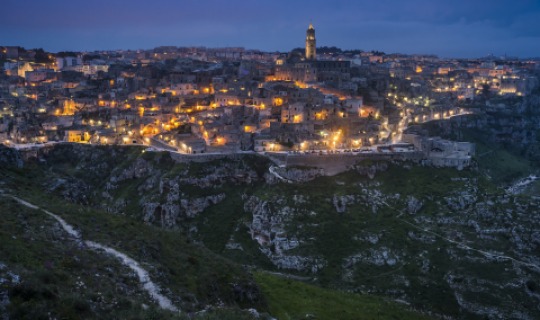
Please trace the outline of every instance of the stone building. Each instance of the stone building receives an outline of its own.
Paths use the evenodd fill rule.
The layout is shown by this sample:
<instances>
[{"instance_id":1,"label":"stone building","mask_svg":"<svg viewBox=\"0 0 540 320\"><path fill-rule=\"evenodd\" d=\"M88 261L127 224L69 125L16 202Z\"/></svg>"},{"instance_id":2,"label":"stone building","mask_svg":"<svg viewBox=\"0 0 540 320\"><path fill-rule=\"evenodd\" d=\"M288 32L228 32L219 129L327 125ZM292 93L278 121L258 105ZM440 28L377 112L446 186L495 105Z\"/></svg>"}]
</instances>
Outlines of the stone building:
<instances>
[{"instance_id":1,"label":"stone building","mask_svg":"<svg viewBox=\"0 0 540 320\"><path fill-rule=\"evenodd\" d=\"M312 24L310 24L308 29L306 33L306 39L305 56L306 60L316 60L316 43L315 30Z\"/></svg>"}]
</instances>

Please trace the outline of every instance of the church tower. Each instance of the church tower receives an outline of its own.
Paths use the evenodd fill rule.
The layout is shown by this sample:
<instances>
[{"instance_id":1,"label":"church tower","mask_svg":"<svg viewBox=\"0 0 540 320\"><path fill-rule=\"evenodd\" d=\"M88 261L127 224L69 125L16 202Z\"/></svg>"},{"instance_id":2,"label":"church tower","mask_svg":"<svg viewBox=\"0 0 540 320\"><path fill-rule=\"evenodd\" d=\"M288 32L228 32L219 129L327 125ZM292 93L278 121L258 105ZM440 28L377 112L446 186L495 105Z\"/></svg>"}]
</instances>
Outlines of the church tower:
<instances>
[{"instance_id":1,"label":"church tower","mask_svg":"<svg viewBox=\"0 0 540 320\"><path fill-rule=\"evenodd\" d=\"M315 60L316 58L316 45L315 30L312 24L310 24L308 29L306 33L306 39L305 58L308 60Z\"/></svg>"}]
</instances>

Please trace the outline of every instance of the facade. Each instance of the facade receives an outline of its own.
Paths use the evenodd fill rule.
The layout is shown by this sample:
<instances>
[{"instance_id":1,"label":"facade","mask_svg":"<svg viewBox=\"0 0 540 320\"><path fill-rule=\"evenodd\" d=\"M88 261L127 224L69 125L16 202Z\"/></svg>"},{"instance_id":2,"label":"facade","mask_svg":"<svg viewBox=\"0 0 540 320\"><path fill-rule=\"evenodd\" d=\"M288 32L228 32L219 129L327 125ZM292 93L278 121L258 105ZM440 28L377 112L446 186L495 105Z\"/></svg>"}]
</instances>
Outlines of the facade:
<instances>
[{"instance_id":1,"label":"facade","mask_svg":"<svg viewBox=\"0 0 540 320\"><path fill-rule=\"evenodd\" d=\"M87 141L88 136L80 130L66 130L65 132L64 141L68 142L72 142L79 143L85 141Z\"/></svg>"},{"instance_id":2,"label":"facade","mask_svg":"<svg viewBox=\"0 0 540 320\"><path fill-rule=\"evenodd\" d=\"M276 66L275 75L275 79L279 81L292 81L306 83L315 82L317 79L317 72L316 68L313 64L306 62L299 62L297 63L280 65Z\"/></svg>"},{"instance_id":3,"label":"facade","mask_svg":"<svg viewBox=\"0 0 540 320\"><path fill-rule=\"evenodd\" d=\"M82 65L82 56L78 55L80 56L73 57L75 56L56 57L56 63L59 70L61 70L65 68L70 67L81 65Z\"/></svg>"},{"instance_id":4,"label":"facade","mask_svg":"<svg viewBox=\"0 0 540 320\"><path fill-rule=\"evenodd\" d=\"M300 102L298 102L281 108L281 122L284 123L302 123L304 120L304 103Z\"/></svg>"}]
</instances>

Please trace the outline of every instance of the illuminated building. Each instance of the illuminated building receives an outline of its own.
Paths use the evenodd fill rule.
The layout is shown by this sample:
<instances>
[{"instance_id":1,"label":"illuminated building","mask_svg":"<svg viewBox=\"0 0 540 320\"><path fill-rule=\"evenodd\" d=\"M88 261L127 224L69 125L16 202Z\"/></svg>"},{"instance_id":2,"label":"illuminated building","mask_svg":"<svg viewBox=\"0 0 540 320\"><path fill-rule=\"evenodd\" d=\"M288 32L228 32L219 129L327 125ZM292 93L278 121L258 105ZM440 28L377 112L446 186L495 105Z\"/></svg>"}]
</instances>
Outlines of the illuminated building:
<instances>
[{"instance_id":1,"label":"illuminated building","mask_svg":"<svg viewBox=\"0 0 540 320\"><path fill-rule=\"evenodd\" d=\"M305 58L308 60L316 60L316 43L315 30L312 24L310 24L308 29L306 33L306 41L305 54Z\"/></svg>"}]
</instances>

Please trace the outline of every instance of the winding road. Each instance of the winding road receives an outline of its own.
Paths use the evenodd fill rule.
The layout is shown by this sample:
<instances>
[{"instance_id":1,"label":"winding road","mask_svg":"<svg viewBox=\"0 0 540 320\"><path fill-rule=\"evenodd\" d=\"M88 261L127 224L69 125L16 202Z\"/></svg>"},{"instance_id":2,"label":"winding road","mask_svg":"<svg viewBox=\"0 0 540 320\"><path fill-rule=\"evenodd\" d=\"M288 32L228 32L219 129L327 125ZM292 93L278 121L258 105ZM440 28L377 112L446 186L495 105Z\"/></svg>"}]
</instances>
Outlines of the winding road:
<instances>
[{"instance_id":1,"label":"winding road","mask_svg":"<svg viewBox=\"0 0 540 320\"><path fill-rule=\"evenodd\" d=\"M535 175L530 175L527 177L519 180L505 190L508 194L515 195L521 193L526 186L534 182L539 179L539 177Z\"/></svg>"},{"instance_id":2,"label":"winding road","mask_svg":"<svg viewBox=\"0 0 540 320\"><path fill-rule=\"evenodd\" d=\"M72 226L56 214L39 207L24 200L12 195L3 195L12 198L22 205L35 210L40 210L57 221L61 225L65 232L72 236L75 240L80 241L89 248L115 257L124 265L128 267L135 272L144 289L158 304L162 309L177 312L181 311L175 306L174 306L170 299L161 294L161 290L159 286L151 280L149 274L137 261L122 253L112 248L93 241L87 240L83 241L80 233Z\"/></svg>"},{"instance_id":3,"label":"winding road","mask_svg":"<svg viewBox=\"0 0 540 320\"><path fill-rule=\"evenodd\" d=\"M286 178L285 178L278 173L276 172L276 168L278 168L274 166L270 166L269 169L269 173L276 177L277 178L281 181L288 183L293 183L293 181Z\"/></svg>"}]
</instances>

